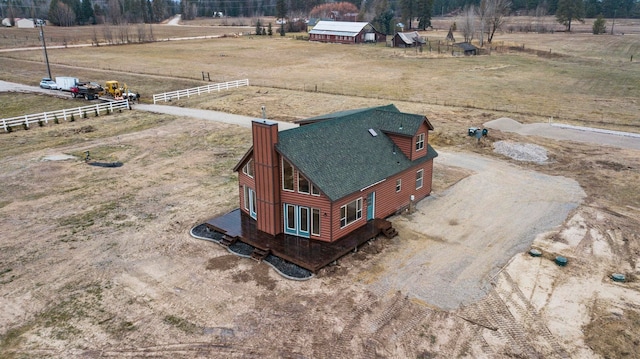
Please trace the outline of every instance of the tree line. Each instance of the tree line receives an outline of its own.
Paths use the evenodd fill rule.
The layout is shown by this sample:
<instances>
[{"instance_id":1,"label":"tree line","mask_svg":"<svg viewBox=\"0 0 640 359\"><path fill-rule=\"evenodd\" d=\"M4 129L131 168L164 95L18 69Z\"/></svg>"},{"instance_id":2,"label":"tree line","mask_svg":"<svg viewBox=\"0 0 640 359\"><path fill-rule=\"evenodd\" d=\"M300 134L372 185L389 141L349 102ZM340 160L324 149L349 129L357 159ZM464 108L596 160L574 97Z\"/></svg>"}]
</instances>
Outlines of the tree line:
<instances>
[{"instance_id":1,"label":"tree line","mask_svg":"<svg viewBox=\"0 0 640 359\"><path fill-rule=\"evenodd\" d=\"M248 17L275 16L281 18L307 18L311 16L314 9L324 6L326 11L315 15L327 17L326 7L337 4L328 0L134 0L0 0L0 17L5 18L25 17L46 18L53 24L64 26L103 23L119 24L124 23L156 23L181 12L184 19L219 16L232 17ZM483 0L347 0L342 3L350 4L357 14L357 20L373 22L379 31L390 33L394 31L399 21L411 29L415 21L418 29L429 28L431 18L438 16L453 15L462 15L471 7L477 9L482 6ZM566 13L576 13L578 17L570 16L565 22L569 23L580 18L594 18L600 15L606 18L640 18L640 0L509 0L508 15L562 15Z\"/></svg>"}]
</instances>

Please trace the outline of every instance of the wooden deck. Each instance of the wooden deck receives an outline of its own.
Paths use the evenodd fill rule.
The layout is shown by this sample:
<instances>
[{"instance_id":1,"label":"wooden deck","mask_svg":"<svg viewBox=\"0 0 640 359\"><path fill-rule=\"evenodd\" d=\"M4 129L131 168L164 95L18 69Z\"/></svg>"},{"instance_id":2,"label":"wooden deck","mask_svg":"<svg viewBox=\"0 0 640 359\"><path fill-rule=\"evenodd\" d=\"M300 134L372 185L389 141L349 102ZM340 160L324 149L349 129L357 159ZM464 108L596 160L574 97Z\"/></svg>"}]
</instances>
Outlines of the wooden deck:
<instances>
[{"instance_id":1,"label":"wooden deck","mask_svg":"<svg viewBox=\"0 0 640 359\"><path fill-rule=\"evenodd\" d=\"M205 222L209 228L250 245L263 251L268 251L274 255L316 273L320 269L338 259L367 241L379 235L384 228L390 228L390 222L383 219L375 219L370 221L365 225L346 236L331 243L290 235L282 234L273 236L256 229L256 221L242 212L239 208L222 216L213 218Z\"/></svg>"}]
</instances>

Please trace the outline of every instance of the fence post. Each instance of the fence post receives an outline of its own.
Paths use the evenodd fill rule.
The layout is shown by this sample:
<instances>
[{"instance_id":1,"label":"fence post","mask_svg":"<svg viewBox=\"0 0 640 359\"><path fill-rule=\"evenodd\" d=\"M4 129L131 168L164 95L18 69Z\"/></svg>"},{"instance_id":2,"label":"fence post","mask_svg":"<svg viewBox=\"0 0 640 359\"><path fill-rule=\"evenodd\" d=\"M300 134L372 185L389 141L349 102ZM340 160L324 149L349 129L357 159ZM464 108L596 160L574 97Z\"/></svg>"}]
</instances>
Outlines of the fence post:
<instances>
[{"instance_id":1,"label":"fence post","mask_svg":"<svg viewBox=\"0 0 640 359\"><path fill-rule=\"evenodd\" d=\"M45 124L48 124L47 112L44 113L44 118Z\"/></svg>"},{"instance_id":2,"label":"fence post","mask_svg":"<svg viewBox=\"0 0 640 359\"><path fill-rule=\"evenodd\" d=\"M113 113L113 102L109 102L109 109L110 111L108 112Z\"/></svg>"},{"instance_id":3,"label":"fence post","mask_svg":"<svg viewBox=\"0 0 640 359\"><path fill-rule=\"evenodd\" d=\"M126 100L126 103L127 109L131 110L130 104L128 100Z\"/></svg>"},{"instance_id":4,"label":"fence post","mask_svg":"<svg viewBox=\"0 0 640 359\"><path fill-rule=\"evenodd\" d=\"M63 120L66 121L66 109L61 110L63 111L62 115L63 113Z\"/></svg>"},{"instance_id":5,"label":"fence post","mask_svg":"<svg viewBox=\"0 0 640 359\"><path fill-rule=\"evenodd\" d=\"M28 115L25 115L25 122L27 129L29 126L29 124Z\"/></svg>"},{"instance_id":6,"label":"fence post","mask_svg":"<svg viewBox=\"0 0 640 359\"><path fill-rule=\"evenodd\" d=\"M5 119L1 120L3 121L3 127L6 133L7 131L8 133L6 121Z\"/></svg>"}]
</instances>

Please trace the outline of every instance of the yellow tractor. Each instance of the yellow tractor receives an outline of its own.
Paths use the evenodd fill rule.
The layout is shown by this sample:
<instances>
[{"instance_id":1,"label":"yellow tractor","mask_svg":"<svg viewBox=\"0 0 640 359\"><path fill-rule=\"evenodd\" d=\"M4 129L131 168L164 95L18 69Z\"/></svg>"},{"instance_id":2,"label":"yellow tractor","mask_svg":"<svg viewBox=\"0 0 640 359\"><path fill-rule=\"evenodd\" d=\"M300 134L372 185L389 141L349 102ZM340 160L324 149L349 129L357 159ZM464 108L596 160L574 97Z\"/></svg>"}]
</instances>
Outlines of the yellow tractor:
<instances>
[{"instance_id":1,"label":"yellow tractor","mask_svg":"<svg viewBox=\"0 0 640 359\"><path fill-rule=\"evenodd\" d=\"M130 92L126 84L124 82L121 87L118 81L113 80L111 81L106 81L105 89L106 93L113 97L114 99L118 100L127 99L131 101L137 100L140 96L136 93Z\"/></svg>"}]
</instances>

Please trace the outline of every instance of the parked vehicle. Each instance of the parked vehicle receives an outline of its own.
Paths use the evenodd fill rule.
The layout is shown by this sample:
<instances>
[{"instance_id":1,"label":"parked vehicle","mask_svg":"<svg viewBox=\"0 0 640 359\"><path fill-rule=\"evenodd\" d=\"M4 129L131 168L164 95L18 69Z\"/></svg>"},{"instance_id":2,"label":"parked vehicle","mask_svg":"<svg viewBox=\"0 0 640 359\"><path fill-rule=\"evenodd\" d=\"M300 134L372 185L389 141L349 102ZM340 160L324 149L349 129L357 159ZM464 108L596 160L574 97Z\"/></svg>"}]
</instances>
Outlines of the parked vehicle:
<instances>
[{"instance_id":1,"label":"parked vehicle","mask_svg":"<svg viewBox=\"0 0 640 359\"><path fill-rule=\"evenodd\" d=\"M105 88L105 95L109 95L117 100L125 99L125 98L131 101L139 100L140 95L129 90L127 85L123 83L121 87L117 80L106 81Z\"/></svg>"},{"instance_id":2,"label":"parked vehicle","mask_svg":"<svg viewBox=\"0 0 640 359\"><path fill-rule=\"evenodd\" d=\"M86 83L79 83L75 86L70 89L74 98L78 97L82 97L88 100L96 99L104 94L104 90L99 84L95 83L88 82Z\"/></svg>"},{"instance_id":3,"label":"parked vehicle","mask_svg":"<svg viewBox=\"0 0 640 359\"><path fill-rule=\"evenodd\" d=\"M40 87L44 89L50 89L57 90L58 88L57 83L51 79L49 78L42 78L42 80L40 82Z\"/></svg>"},{"instance_id":4,"label":"parked vehicle","mask_svg":"<svg viewBox=\"0 0 640 359\"><path fill-rule=\"evenodd\" d=\"M56 83L59 90L66 91L71 91L71 88L75 87L79 82L77 78L73 77L56 77Z\"/></svg>"}]
</instances>

